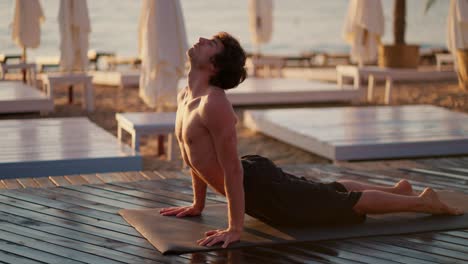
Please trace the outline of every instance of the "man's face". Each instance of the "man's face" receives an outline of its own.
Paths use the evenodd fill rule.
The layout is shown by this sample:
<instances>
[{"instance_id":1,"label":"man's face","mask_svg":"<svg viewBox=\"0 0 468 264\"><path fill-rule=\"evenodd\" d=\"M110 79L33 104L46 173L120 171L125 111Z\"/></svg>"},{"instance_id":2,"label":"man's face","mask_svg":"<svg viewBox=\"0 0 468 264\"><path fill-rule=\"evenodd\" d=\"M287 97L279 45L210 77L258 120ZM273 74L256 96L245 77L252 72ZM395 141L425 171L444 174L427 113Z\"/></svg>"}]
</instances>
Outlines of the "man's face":
<instances>
[{"instance_id":1,"label":"man's face","mask_svg":"<svg viewBox=\"0 0 468 264\"><path fill-rule=\"evenodd\" d=\"M222 42L218 38L214 38L208 39L200 37L198 42L193 45L187 52L190 62L198 67L207 67L213 64L210 60L213 56L222 51L223 47Z\"/></svg>"}]
</instances>

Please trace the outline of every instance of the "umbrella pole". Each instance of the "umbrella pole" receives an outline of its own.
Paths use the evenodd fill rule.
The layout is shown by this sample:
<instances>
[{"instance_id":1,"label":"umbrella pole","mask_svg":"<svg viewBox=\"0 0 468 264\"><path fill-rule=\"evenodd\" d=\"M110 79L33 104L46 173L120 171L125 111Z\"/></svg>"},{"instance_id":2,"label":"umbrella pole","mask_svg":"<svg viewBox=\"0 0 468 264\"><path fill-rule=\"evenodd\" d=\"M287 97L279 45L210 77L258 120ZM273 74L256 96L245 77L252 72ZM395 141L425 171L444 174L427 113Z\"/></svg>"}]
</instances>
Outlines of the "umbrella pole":
<instances>
[{"instance_id":1,"label":"umbrella pole","mask_svg":"<svg viewBox=\"0 0 468 264\"><path fill-rule=\"evenodd\" d=\"M27 48L23 47L22 59L22 63L26 63L26 49ZM21 70L23 78L23 82L25 83L27 82L26 77L26 69L22 68L24 69Z\"/></svg>"}]
</instances>

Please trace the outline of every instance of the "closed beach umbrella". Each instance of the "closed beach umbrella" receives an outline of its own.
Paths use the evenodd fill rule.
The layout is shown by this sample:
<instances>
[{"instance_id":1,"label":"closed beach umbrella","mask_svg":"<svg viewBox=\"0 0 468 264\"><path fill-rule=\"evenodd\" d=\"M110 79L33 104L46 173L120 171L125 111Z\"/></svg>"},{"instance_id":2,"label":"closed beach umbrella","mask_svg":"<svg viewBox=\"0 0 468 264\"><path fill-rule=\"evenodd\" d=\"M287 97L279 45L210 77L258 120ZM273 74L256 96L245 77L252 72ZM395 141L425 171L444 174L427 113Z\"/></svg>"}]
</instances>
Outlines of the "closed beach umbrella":
<instances>
[{"instance_id":1,"label":"closed beach umbrella","mask_svg":"<svg viewBox=\"0 0 468 264\"><path fill-rule=\"evenodd\" d=\"M23 48L23 60L27 61L26 60L26 48L37 48L40 43L40 25L45 19L41 6L38 0L16 0L15 5L15 10L14 17L12 25L12 39L19 47Z\"/></svg>"},{"instance_id":2,"label":"closed beach umbrella","mask_svg":"<svg viewBox=\"0 0 468 264\"><path fill-rule=\"evenodd\" d=\"M88 59L87 55L89 44L89 34L91 30L87 4L86 0L61 0L60 3L58 20L60 31L60 67L62 71L82 71L86 69L88 64Z\"/></svg>"},{"instance_id":3,"label":"closed beach umbrella","mask_svg":"<svg viewBox=\"0 0 468 264\"><path fill-rule=\"evenodd\" d=\"M447 47L454 57L454 65L458 75L459 84L461 88L468 90L468 54L465 49L468 49L468 0L451 0L449 8L449 13L447 21Z\"/></svg>"},{"instance_id":4,"label":"closed beach umbrella","mask_svg":"<svg viewBox=\"0 0 468 264\"><path fill-rule=\"evenodd\" d=\"M249 0L249 27L251 35L251 40L254 45L258 50L260 45L264 44L269 42L271 38L273 30L273 4L272 0Z\"/></svg>"},{"instance_id":5,"label":"closed beach umbrella","mask_svg":"<svg viewBox=\"0 0 468 264\"><path fill-rule=\"evenodd\" d=\"M361 67L364 63L376 61L377 57L378 46L381 37L384 33L384 19L382 7L380 0L351 0L349 3L347 16L345 22L343 35L347 43L351 45L351 61L358 62Z\"/></svg>"},{"instance_id":6,"label":"closed beach umbrella","mask_svg":"<svg viewBox=\"0 0 468 264\"><path fill-rule=\"evenodd\" d=\"M447 48L455 57L458 49L468 49L468 0L451 0L449 9L449 13L447 23Z\"/></svg>"},{"instance_id":7,"label":"closed beach umbrella","mask_svg":"<svg viewBox=\"0 0 468 264\"><path fill-rule=\"evenodd\" d=\"M179 0L144 0L140 16L139 27L139 55L142 60L141 67L139 94L147 105L161 109L164 107L176 107L177 86L178 81L185 73L186 52L188 48L185 28L183 16Z\"/></svg>"}]
</instances>

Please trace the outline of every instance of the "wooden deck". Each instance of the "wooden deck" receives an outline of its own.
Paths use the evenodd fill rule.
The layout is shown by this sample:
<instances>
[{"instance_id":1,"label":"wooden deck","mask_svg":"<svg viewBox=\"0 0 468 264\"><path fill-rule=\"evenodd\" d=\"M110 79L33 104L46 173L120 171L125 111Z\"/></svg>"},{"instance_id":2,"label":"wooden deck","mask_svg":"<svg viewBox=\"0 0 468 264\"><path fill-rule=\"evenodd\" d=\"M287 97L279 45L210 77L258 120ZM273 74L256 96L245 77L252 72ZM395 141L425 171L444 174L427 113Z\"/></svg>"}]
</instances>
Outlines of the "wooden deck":
<instances>
[{"instance_id":1,"label":"wooden deck","mask_svg":"<svg viewBox=\"0 0 468 264\"><path fill-rule=\"evenodd\" d=\"M1 148L0 157L0 179L26 177L55 176L59 175L140 170L142 165L141 156L126 145L120 143L114 136L90 121L86 118L48 118L46 119L37 119L5 120L0 121L0 144Z\"/></svg>"},{"instance_id":2,"label":"wooden deck","mask_svg":"<svg viewBox=\"0 0 468 264\"><path fill-rule=\"evenodd\" d=\"M0 191L0 262L11 263L151 263L301 263L305 262L322 263L466 263L468 259L468 230L461 230L397 236L388 236L317 242L283 246L252 248L171 256L163 256L156 250L116 213L121 208L143 208L165 206L189 205L191 201L191 187L188 177L180 172L160 171L116 173L11 180L2 180L2 188L20 188ZM468 158L453 158L412 161L401 161L354 163L342 163L338 165L300 165L284 167L288 171L310 178L319 178L326 181L339 179L343 177L381 184L393 184L403 177L409 179L419 191L425 186L451 189L468 193ZM223 198L208 192L208 199L214 202L224 202ZM28 188L49 186L59 186L47 188Z\"/></svg>"},{"instance_id":3,"label":"wooden deck","mask_svg":"<svg viewBox=\"0 0 468 264\"><path fill-rule=\"evenodd\" d=\"M244 112L244 125L251 129L273 137L295 146L328 158L332 160L357 160L458 155L468 153L468 114L456 112L439 107L428 105L408 105L405 106L349 107L337 107L322 109L307 109L303 108L289 109L252 110Z\"/></svg>"},{"instance_id":4,"label":"wooden deck","mask_svg":"<svg viewBox=\"0 0 468 264\"><path fill-rule=\"evenodd\" d=\"M23 83L18 81L0 81L0 113L9 113L32 112L36 112L47 113L53 111L54 105L53 99L34 87Z\"/></svg>"}]
</instances>

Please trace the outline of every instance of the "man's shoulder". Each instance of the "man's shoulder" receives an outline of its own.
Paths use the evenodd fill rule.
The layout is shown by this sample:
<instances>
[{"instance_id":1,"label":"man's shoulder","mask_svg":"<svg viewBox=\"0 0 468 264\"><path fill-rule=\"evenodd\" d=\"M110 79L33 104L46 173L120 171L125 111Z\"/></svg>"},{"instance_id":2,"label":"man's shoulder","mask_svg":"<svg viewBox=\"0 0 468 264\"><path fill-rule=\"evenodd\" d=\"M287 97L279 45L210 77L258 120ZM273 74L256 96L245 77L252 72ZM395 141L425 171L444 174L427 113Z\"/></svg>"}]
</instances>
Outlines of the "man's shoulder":
<instances>
[{"instance_id":1,"label":"man's shoulder","mask_svg":"<svg viewBox=\"0 0 468 264\"><path fill-rule=\"evenodd\" d=\"M177 95L177 102L180 102L185 96L187 94L188 86L186 86L186 87L180 90Z\"/></svg>"},{"instance_id":2,"label":"man's shoulder","mask_svg":"<svg viewBox=\"0 0 468 264\"><path fill-rule=\"evenodd\" d=\"M219 110L232 109L232 106L226 95L224 91L219 89L215 89L203 97L202 103L202 107L207 109L209 110L213 110L217 109Z\"/></svg>"},{"instance_id":3,"label":"man's shoulder","mask_svg":"<svg viewBox=\"0 0 468 264\"><path fill-rule=\"evenodd\" d=\"M217 120L222 119L226 121L234 117L235 120L235 115L232 106L230 102L225 95L224 91L218 92L220 91L215 91L206 95L200 103L200 108L202 115L203 119Z\"/></svg>"}]
</instances>

